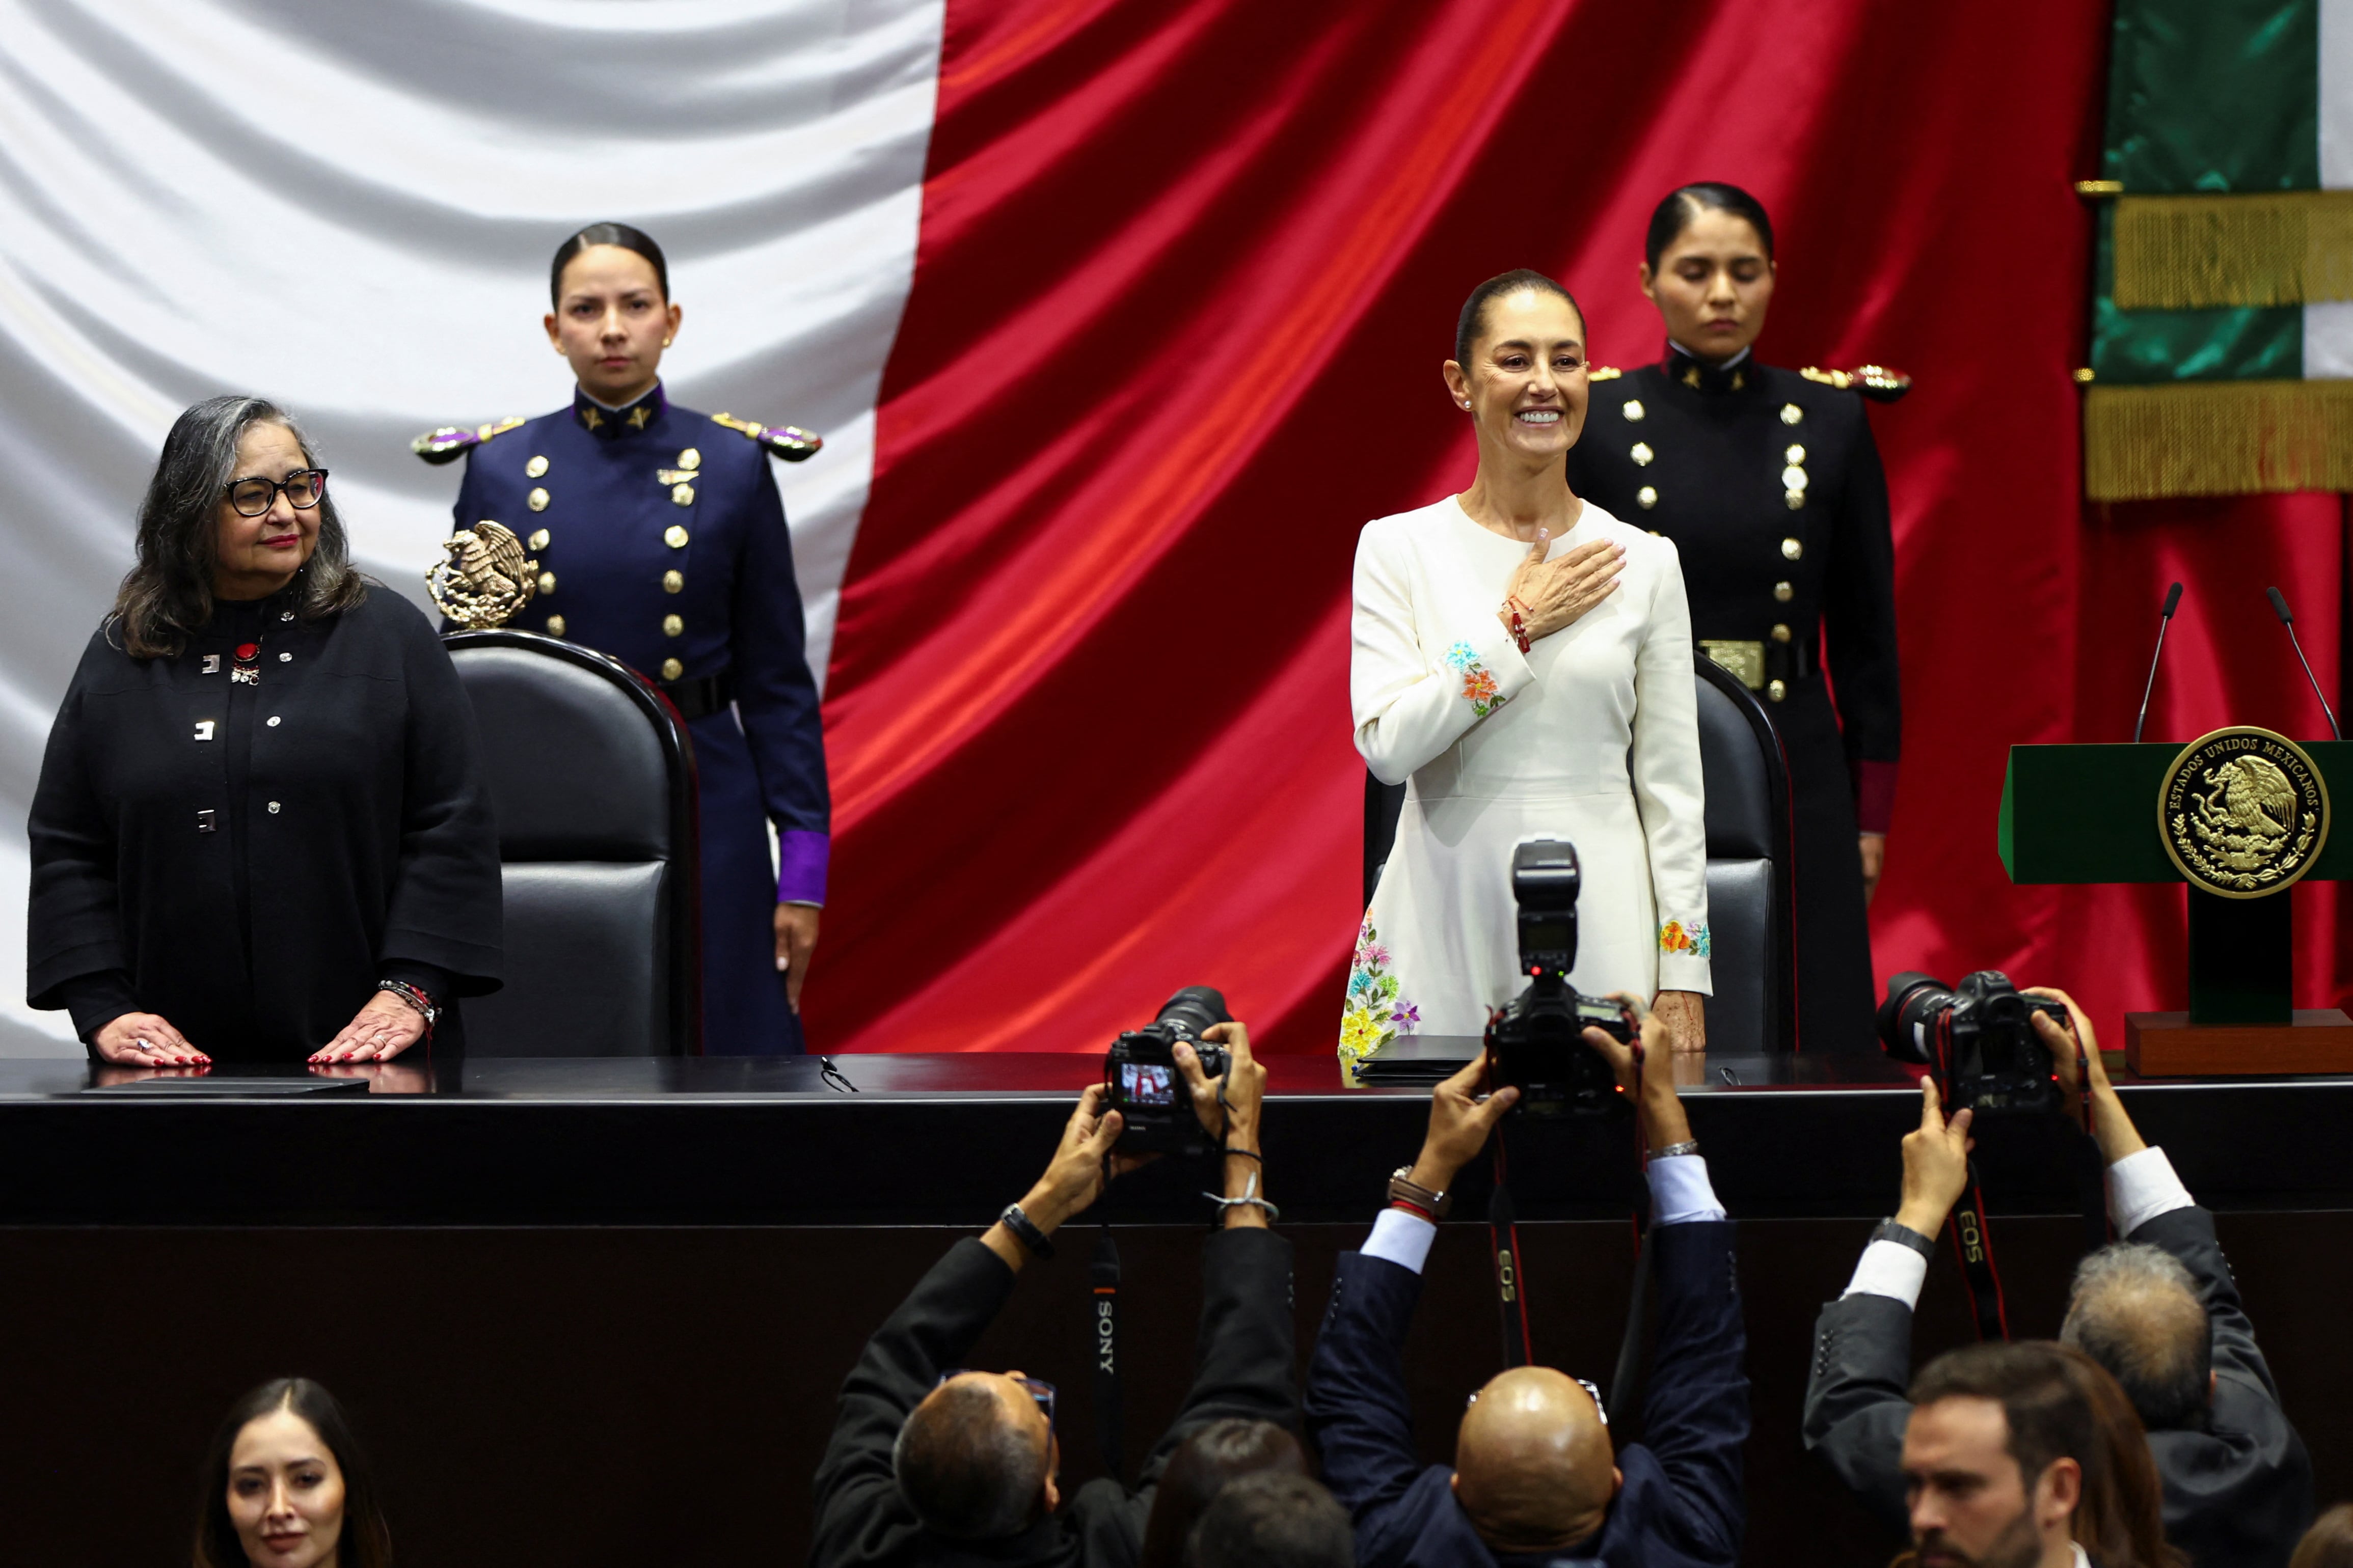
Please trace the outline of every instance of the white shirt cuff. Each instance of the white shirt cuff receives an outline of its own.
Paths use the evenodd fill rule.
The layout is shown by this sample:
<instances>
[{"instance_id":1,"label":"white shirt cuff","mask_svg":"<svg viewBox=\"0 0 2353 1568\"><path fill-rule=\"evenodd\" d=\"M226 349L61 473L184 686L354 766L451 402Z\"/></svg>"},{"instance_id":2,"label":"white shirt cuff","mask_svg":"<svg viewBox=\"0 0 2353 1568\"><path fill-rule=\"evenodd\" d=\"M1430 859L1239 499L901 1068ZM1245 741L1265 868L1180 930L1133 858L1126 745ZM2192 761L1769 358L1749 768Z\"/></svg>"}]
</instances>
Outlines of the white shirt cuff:
<instances>
[{"instance_id":1,"label":"white shirt cuff","mask_svg":"<svg viewBox=\"0 0 2353 1568\"><path fill-rule=\"evenodd\" d=\"M1418 1274L1421 1273L1437 1229L1433 1223L1404 1210L1393 1207L1385 1209L1376 1219L1370 1237L1361 1249L1362 1256L1385 1259Z\"/></svg>"},{"instance_id":2,"label":"white shirt cuff","mask_svg":"<svg viewBox=\"0 0 2353 1568\"><path fill-rule=\"evenodd\" d=\"M1646 1169L1652 1196L1653 1224L1662 1226L1704 1221L1722 1221L1728 1216L1712 1189L1704 1157L1697 1154L1651 1159Z\"/></svg>"},{"instance_id":3,"label":"white shirt cuff","mask_svg":"<svg viewBox=\"0 0 2353 1568\"><path fill-rule=\"evenodd\" d=\"M2194 1206L2194 1200L2178 1177L2162 1148L2149 1147L2110 1164L2105 1173L2109 1212L2118 1236L2127 1237L2146 1221L2175 1210Z\"/></svg>"},{"instance_id":4,"label":"white shirt cuff","mask_svg":"<svg viewBox=\"0 0 2353 1568\"><path fill-rule=\"evenodd\" d=\"M1897 1241L1878 1240L1866 1247L1842 1298L1859 1293L1877 1294L1902 1301L1907 1308L1915 1307L1924 1282L1928 1260L1920 1252Z\"/></svg>"}]
</instances>

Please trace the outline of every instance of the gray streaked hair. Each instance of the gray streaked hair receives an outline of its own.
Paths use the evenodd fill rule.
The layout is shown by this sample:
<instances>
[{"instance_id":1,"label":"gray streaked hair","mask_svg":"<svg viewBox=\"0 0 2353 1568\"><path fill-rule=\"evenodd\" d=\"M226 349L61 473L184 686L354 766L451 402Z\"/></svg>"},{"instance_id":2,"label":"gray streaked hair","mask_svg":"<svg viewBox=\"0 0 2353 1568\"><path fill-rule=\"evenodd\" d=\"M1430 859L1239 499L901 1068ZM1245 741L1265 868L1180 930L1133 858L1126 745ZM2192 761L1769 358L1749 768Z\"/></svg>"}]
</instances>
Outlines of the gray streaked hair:
<instances>
[{"instance_id":1,"label":"gray streaked hair","mask_svg":"<svg viewBox=\"0 0 2353 1568\"><path fill-rule=\"evenodd\" d=\"M957 1381L943 1386L910 1414L894 1442L892 1462L897 1486L925 1527L938 1534L957 1540L992 1540L1018 1534L1032 1521L1047 1479L1051 1443L1042 1451L1007 1418L995 1390L976 1381Z\"/></svg>"},{"instance_id":2,"label":"gray streaked hair","mask_svg":"<svg viewBox=\"0 0 2353 1568\"><path fill-rule=\"evenodd\" d=\"M279 405L257 396L224 395L195 404L178 416L168 434L139 511L135 563L121 584L110 618L124 649L136 658L176 657L214 612L213 571L217 561L217 509L236 471L238 441L257 423L281 426L295 438L308 463L318 467L314 447L295 420ZM349 563L347 536L331 494L319 499L319 531L311 555L296 574L297 614L307 622L357 605L365 596L365 583Z\"/></svg>"},{"instance_id":3,"label":"gray streaked hair","mask_svg":"<svg viewBox=\"0 0 2353 1568\"><path fill-rule=\"evenodd\" d=\"M2148 1430L2194 1428L2201 1425L2211 1399L2211 1325L2196 1279L2178 1258L2156 1246L2121 1241L2088 1254L2076 1268L2061 1342L2080 1350L2116 1377Z\"/></svg>"}]
</instances>

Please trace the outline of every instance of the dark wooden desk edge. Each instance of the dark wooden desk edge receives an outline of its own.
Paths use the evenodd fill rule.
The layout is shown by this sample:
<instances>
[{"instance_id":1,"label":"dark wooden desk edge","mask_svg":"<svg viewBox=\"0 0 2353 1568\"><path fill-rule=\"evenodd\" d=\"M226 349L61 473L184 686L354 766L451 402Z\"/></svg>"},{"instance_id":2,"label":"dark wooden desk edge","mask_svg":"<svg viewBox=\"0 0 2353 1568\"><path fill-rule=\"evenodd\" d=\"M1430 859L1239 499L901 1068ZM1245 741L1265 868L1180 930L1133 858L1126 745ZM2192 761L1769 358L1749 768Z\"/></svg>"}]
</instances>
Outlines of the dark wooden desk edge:
<instances>
[{"instance_id":1,"label":"dark wooden desk edge","mask_svg":"<svg viewBox=\"0 0 2353 1568\"><path fill-rule=\"evenodd\" d=\"M980 1225L1023 1190L1043 1164L1072 1097L1065 1090L620 1093L575 1099L484 1095L186 1100L69 1093L0 1099L0 1226L840 1226ZM1736 1218L1878 1218L1893 1206L1900 1173L1899 1139L1917 1120L1909 1086L1709 1086L1687 1089L1685 1102L1720 1194ZM2353 1143L2340 1133L2353 1079L2127 1084L2121 1088L2149 1141L2166 1147L2193 1194L2216 1210L2353 1209ZM1275 1093L1267 1125L1271 1190L1294 1223L1368 1221L1388 1170L1412 1157L1425 1122L1423 1089L1345 1089ZM1528 1219L1622 1216L1633 1192L1630 1142L1595 1121L1516 1129L1515 1199ZM1987 1129L1981 1150L1995 1214L2066 1214L2074 1204L2065 1147L2082 1134L2052 1119ZM1104 1208L1114 1224L1187 1224L1205 1218L1197 1173L1167 1162L1121 1182ZM875 1154L911 1146L945 1152L919 1169ZM1483 1167L1463 1180L1463 1202L1484 1205ZM157 1202L154 1171L180 1173L171 1196ZM279 1194L260 1214L248 1194Z\"/></svg>"}]
</instances>

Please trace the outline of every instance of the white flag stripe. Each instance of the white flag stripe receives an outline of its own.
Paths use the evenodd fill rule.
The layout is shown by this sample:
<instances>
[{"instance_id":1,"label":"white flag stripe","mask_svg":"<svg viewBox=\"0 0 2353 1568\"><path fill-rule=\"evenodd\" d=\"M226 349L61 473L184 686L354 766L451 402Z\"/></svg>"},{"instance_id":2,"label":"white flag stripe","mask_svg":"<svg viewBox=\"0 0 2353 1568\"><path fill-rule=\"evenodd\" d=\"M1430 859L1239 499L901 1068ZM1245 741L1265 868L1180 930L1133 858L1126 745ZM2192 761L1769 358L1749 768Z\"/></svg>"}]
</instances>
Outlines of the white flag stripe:
<instances>
[{"instance_id":1,"label":"white flag stripe","mask_svg":"<svg viewBox=\"0 0 2353 1568\"><path fill-rule=\"evenodd\" d=\"M512 0L290 8L276 0L200 0L128 8L98 0L0 0L0 572L40 614L12 616L0 634L0 810L23 822L55 703L131 556L132 511L169 420L189 402L230 390L284 402L320 438L361 565L414 596L448 527L459 470L427 468L406 447L421 429L562 406L570 378L542 336L548 257L568 231L600 218L638 222L664 244L684 321L664 376L681 403L823 433L827 450L805 464L779 467L821 680L843 572L871 479L879 382L912 279L945 0L641 0L625 8ZM0 986L0 1051L58 1048L66 1017L25 1009L19 963ZM27 860L21 833L0 837L0 944L21 954Z\"/></svg>"}]
</instances>

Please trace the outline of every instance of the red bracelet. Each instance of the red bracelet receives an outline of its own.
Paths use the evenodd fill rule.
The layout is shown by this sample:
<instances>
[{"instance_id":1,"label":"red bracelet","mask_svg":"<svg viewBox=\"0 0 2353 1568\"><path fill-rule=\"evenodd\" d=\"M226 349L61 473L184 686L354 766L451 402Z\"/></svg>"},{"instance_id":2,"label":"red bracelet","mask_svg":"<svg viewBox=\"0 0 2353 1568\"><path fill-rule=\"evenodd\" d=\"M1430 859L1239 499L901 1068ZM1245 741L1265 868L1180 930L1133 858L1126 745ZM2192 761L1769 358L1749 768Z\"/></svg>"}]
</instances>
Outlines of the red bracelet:
<instances>
[{"instance_id":1,"label":"red bracelet","mask_svg":"<svg viewBox=\"0 0 2353 1568\"><path fill-rule=\"evenodd\" d=\"M1388 1207L1405 1211L1434 1225L1438 1222L1430 1212L1419 1205L1401 1198L1391 1198Z\"/></svg>"},{"instance_id":2,"label":"red bracelet","mask_svg":"<svg viewBox=\"0 0 2353 1568\"><path fill-rule=\"evenodd\" d=\"M1509 614L1511 634L1523 655L1528 654L1531 646L1523 616L1524 606L1514 598L1506 597L1505 607Z\"/></svg>"}]
</instances>

